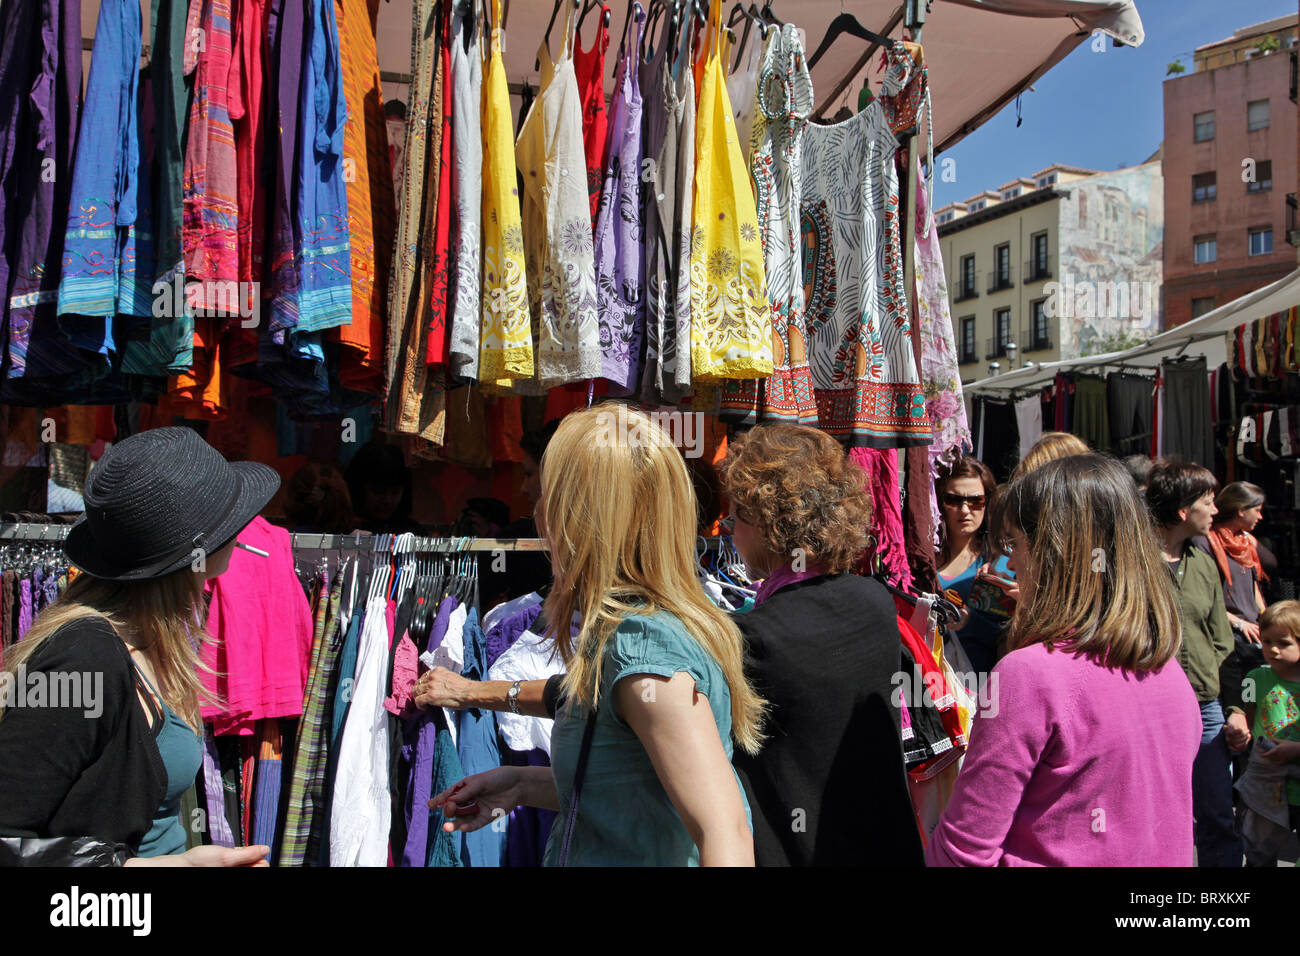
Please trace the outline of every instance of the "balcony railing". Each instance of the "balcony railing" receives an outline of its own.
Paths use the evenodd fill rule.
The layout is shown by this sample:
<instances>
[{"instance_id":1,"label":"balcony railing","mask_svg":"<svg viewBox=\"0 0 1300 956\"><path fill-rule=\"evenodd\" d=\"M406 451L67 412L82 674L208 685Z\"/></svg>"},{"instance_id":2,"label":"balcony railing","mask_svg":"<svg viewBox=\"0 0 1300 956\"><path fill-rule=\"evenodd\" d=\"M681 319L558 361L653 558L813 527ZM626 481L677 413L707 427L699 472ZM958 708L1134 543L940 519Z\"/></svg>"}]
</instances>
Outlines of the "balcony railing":
<instances>
[{"instance_id":1,"label":"balcony railing","mask_svg":"<svg viewBox=\"0 0 1300 956\"><path fill-rule=\"evenodd\" d=\"M969 350L963 348L959 355L959 364L967 364L976 362L978 359L976 352L973 347Z\"/></svg>"},{"instance_id":2,"label":"balcony railing","mask_svg":"<svg viewBox=\"0 0 1300 956\"><path fill-rule=\"evenodd\" d=\"M953 302L960 302L979 297L974 276L967 277L959 277L953 296Z\"/></svg>"},{"instance_id":3,"label":"balcony railing","mask_svg":"<svg viewBox=\"0 0 1300 956\"><path fill-rule=\"evenodd\" d=\"M1026 283L1049 279L1052 277L1048 264L1046 260L1031 260L1024 263L1024 282Z\"/></svg>"},{"instance_id":4,"label":"balcony railing","mask_svg":"<svg viewBox=\"0 0 1300 956\"><path fill-rule=\"evenodd\" d=\"M1300 246L1300 224L1298 220L1297 193L1288 193L1286 197L1286 218L1285 216L1287 242L1293 246Z\"/></svg>"},{"instance_id":5,"label":"balcony railing","mask_svg":"<svg viewBox=\"0 0 1300 956\"><path fill-rule=\"evenodd\" d=\"M987 339L986 359L990 360L1005 357L1007 353L1007 344L1005 340L995 337Z\"/></svg>"},{"instance_id":6,"label":"balcony railing","mask_svg":"<svg viewBox=\"0 0 1300 956\"><path fill-rule=\"evenodd\" d=\"M1292 50L1289 55L1290 63L1290 80L1289 97L1291 102L1296 103L1300 92L1300 70L1298 70L1298 62L1297 51Z\"/></svg>"},{"instance_id":7,"label":"balcony railing","mask_svg":"<svg viewBox=\"0 0 1300 956\"><path fill-rule=\"evenodd\" d=\"M1050 350L1053 346L1050 335L1032 336L1027 339L1023 347L1025 352Z\"/></svg>"},{"instance_id":8,"label":"balcony railing","mask_svg":"<svg viewBox=\"0 0 1300 956\"><path fill-rule=\"evenodd\" d=\"M1009 267L1004 270L998 270L988 273L988 292L992 293L1013 287L1013 270Z\"/></svg>"}]
</instances>

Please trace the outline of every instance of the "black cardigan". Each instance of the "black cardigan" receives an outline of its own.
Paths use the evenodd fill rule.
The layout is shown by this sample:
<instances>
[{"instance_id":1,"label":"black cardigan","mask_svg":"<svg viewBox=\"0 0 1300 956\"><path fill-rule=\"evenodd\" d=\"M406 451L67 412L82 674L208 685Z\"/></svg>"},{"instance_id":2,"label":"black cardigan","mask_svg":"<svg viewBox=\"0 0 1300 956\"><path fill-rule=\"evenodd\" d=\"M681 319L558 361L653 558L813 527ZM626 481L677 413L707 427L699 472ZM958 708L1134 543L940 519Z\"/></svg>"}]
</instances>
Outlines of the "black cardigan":
<instances>
[{"instance_id":1,"label":"black cardigan","mask_svg":"<svg viewBox=\"0 0 1300 956\"><path fill-rule=\"evenodd\" d=\"M0 837L88 837L136 850L165 797L166 773L153 733L137 695L137 676L126 646L109 625L96 617L72 622L48 637L27 662L24 675L30 688L33 673L91 674L94 681L102 675L98 716L89 717L85 706L39 706L6 706L0 721Z\"/></svg>"},{"instance_id":2,"label":"black cardigan","mask_svg":"<svg viewBox=\"0 0 1300 956\"><path fill-rule=\"evenodd\" d=\"M901 652L895 605L888 591L876 580L846 574L811 579L783 588L750 612L734 617L746 640L746 673L771 705L763 750L754 758L737 749L733 762L745 785L752 811L756 862L760 866L852 865L923 866L922 846L907 787L900 735L900 712L890 703Z\"/></svg>"}]
</instances>

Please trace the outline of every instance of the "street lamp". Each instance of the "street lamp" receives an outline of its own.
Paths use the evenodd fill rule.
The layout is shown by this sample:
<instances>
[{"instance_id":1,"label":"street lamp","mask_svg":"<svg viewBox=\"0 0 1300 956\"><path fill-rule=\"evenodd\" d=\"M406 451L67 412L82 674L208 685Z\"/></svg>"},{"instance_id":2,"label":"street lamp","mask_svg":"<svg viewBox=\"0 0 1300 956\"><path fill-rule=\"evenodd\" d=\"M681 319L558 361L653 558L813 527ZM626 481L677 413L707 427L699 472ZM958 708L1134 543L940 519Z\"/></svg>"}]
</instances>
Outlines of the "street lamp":
<instances>
[{"instance_id":1,"label":"street lamp","mask_svg":"<svg viewBox=\"0 0 1300 956\"><path fill-rule=\"evenodd\" d=\"M1008 342L1005 347L1006 354L1008 359L1008 369L1012 371L1015 367L1015 359L1018 346L1013 342Z\"/></svg>"},{"instance_id":2,"label":"street lamp","mask_svg":"<svg viewBox=\"0 0 1300 956\"><path fill-rule=\"evenodd\" d=\"M990 376L996 376L999 374L1001 366L998 362L994 361L989 364L988 369Z\"/></svg>"}]
</instances>

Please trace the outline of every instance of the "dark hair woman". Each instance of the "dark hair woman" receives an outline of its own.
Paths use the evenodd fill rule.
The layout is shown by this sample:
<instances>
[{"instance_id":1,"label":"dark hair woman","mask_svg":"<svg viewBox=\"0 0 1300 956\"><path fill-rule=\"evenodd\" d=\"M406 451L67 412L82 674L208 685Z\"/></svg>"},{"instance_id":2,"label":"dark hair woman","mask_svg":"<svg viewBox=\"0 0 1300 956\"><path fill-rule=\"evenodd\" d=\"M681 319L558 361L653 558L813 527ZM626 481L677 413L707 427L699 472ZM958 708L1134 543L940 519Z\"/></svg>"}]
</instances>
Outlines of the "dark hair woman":
<instances>
[{"instance_id":1,"label":"dark hair woman","mask_svg":"<svg viewBox=\"0 0 1300 956\"><path fill-rule=\"evenodd\" d=\"M817 429L791 424L757 426L732 445L721 468L725 491L731 503L735 545L752 573L765 579L752 612L735 617L745 638L747 674L771 707L767 741L756 755L737 751L733 761L747 788L753 813L755 860L758 865L870 864L921 865L920 839L908 795L900 740L899 711L891 705L892 675L898 670L900 641L894 601L880 582L854 575L872 514L864 476L834 439ZM800 826L791 826L794 809L801 809Z\"/></svg>"},{"instance_id":2,"label":"dark hair woman","mask_svg":"<svg viewBox=\"0 0 1300 956\"><path fill-rule=\"evenodd\" d=\"M1146 494L1147 502L1177 595L1183 634L1177 658L1195 691L1202 713L1202 743L1192 773L1192 788L1196 825L1195 835L1198 866L1241 866L1244 846L1235 826L1230 751L1221 696L1220 668L1235 646L1225 609L1220 574L1206 548L1194 542L1210 535L1216 513L1215 494L1219 486L1212 472L1196 463L1164 460L1152 470Z\"/></svg>"},{"instance_id":3,"label":"dark hair woman","mask_svg":"<svg viewBox=\"0 0 1300 956\"><path fill-rule=\"evenodd\" d=\"M989 515L996 502L997 490L993 475L984 463L965 455L941 472L935 486L942 517L941 545L935 559L940 589L953 592L963 605L964 618L955 634L976 673L985 673L993 667L999 654L999 644L1014 605L1008 593L1018 594L1005 554L995 554L988 541Z\"/></svg>"},{"instance_id":4,"label":"dark hair woman","mask_svg":"<svg viewBox=\"0 0 1300 956\"><path fill-rule=\"evenodd\" d=\"M65 675L94 676L95 700L46 699L45 706L8 706L0 716L0 862L57 865L162 864L216 866L265 865L266 846L231 849L206 845L185 852L186 836L179 817L179 798L191 787L202 760L198 642L202 638L203 582L224 572L238 533L261 511L280 485L275 471L257 463L228 463L189 428L162 428L135 435L113 446L91 473L83 493L87 512L71 529L64 546L69 561L82 572L55 603L42 612L22 643L11 648L4 661L5 678L30 681L40 673L52 688Z\"/></svg>"}]
</instances>

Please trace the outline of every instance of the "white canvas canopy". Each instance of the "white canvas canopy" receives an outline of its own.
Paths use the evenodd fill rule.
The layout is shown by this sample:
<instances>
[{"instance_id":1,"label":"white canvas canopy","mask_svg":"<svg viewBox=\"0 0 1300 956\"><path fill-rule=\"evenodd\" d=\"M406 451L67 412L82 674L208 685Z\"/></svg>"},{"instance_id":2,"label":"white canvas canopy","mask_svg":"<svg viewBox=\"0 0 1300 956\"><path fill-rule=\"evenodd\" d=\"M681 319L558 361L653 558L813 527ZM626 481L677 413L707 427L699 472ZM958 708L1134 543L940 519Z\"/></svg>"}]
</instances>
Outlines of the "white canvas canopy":
<instances>
[{"instance_id":1,"label":"white canvas canopy","mask_svg":"<svg viewBox=\"0 0 1300 956\"><path fill-rule=\"evenodd\" d=\"M1163 360L1183 355L1204 355L1210 368L1216 367L1227 359L1226 335L1240 325L1300 305L1300 268L1288 275L1197 318L1153 337L1144 344L1122 351L1029 366L967 385L964 390L967 395L995 395L1046 384L1060 371L1094 369L1119 365L1155 369Z\"/></svg>"}]
</instances>

